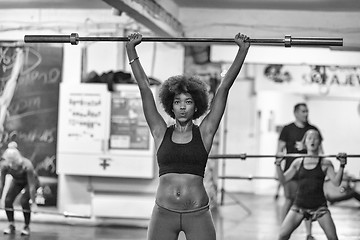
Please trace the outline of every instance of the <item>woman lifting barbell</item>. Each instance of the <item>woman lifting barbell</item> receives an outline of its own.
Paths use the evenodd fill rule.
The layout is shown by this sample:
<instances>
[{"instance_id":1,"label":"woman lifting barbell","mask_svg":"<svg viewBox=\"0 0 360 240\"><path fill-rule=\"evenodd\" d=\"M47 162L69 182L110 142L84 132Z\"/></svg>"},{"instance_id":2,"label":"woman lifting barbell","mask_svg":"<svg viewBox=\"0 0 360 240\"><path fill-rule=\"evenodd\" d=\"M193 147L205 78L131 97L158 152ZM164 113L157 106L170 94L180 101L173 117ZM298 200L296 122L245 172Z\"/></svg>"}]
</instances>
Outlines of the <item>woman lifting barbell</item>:
<instances>
[{"instance_id":1,"label":"woman lifting barbell","mask_svg":"<svg viewBox=\"0 0 360 240\"><path fill-rule=\"evenodd\" d=\"M339 186L342 180L345 166L347 162L347 157L345 153L339 153L337 158L340 162L340 168L336 173L332 163L330 160L315 156L319 154L319 147L321 143L319 131L312 129L306 132L302 141L307 150L307 153L314 156L310 157L296 158L284 174L280 165L283 158L279 157L275 162L279 180L283 183L290 180L297 174L299 185L293 206L286 216L281 226L279 237L280 240L289 239L294 230L299 226L303 219L309 219L313 221L318 221L321 227L324 231L328 239L334 240L338 239L335 225L328 208L327 203L323 189L325 177L328 177L333 184Z\"/></svg>"},{"instance_id":2,"label":"woman lifting barbell","mask_svg":"<svg viewBox=\"0 0 360 240\"><path fill-rule=\"evenodd\" d=\"M20 202L24 210L23 215L24 215L25 225L20 235L29 235L30 231L31 209L33 210L37 208L35 201L36 188L40 184L31 161L23 156L17 148L16 142L10 142L7 149L4 152L2 156L3 159L0 163L0 200L3 193L5 183L6 175L11 175L12 179L5 198L5 210L9 224L8 228L4 230L4 234L15 234L14 211L12 210L15 199L20 193L22 194Z\"/></svg>"}]
</instances>

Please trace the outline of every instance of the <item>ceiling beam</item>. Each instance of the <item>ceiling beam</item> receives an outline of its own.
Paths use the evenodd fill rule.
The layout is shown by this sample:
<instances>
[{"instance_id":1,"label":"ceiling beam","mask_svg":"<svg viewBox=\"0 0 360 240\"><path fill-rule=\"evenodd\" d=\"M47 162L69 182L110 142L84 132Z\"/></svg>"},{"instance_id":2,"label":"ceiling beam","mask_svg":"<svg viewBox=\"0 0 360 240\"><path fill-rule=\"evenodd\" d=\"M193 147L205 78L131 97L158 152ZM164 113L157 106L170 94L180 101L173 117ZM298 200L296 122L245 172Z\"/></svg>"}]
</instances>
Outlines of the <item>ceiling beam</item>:
<instances>
[{"instance_id":1,"label":"ceiling beam","mask_svg":"<svg viewBox=\"0 0 360 240\"><path fill-rule=\"evenodd\" d=\"M158 36L171 37L183 37L184 33L182 25L177 19L159 4L152 0L102 0L111 6L121 12L125 12L128 16L132 18L152 31Z\"/></svg>"}]
</instances>

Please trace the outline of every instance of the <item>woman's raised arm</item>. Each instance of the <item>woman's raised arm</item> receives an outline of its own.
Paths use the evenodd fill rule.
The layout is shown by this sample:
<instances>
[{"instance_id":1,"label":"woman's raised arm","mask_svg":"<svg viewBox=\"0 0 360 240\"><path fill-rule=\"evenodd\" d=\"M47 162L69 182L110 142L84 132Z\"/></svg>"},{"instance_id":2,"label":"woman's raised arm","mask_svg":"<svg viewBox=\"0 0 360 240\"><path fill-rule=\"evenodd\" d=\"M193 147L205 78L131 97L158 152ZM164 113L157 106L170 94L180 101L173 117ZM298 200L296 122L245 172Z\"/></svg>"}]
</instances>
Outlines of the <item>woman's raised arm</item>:
<instances>
[{"instance_id":1,"label":"woman's raised arm","mask_svg":"<svg viewBox=\"0 0 360 240\"><path fill-rule=\"evenodd\" d=\"M141 43L142 37L141 33L134 33L129 36L129 40L126 45L127 54L129 59L129 63L131 66L132 71L139 88L142 100L144 114L147 122L150 128L152 134L155 139L162 136L166 129L166 124L159 112L158 112L153 94L151 90L148 78L145 72L142 67L141 63L136 50L136 46Z\"/></svg>"},{"instance_id":2,"label":"woman's raised arm","mask_svg":"<svg viewBox=\"0 0 360 240\"><path fill-rule=\"evenodd\" d=\"M234 40L239 47L235 58L232 64L228 70L226 74L222 80L217 90L211 105L210 110L208 114L204 119L201 124L201 129L203 138L206 145L209 141L212 142L212 139L215 134L217 130L224 112L228 96L229 91L239 73L241 68L243 64L249 48L251 43L245 41L250 38L243 34L237 33ZM206 137L204 140L204 135Z\"/></svg>"}]
</instances>

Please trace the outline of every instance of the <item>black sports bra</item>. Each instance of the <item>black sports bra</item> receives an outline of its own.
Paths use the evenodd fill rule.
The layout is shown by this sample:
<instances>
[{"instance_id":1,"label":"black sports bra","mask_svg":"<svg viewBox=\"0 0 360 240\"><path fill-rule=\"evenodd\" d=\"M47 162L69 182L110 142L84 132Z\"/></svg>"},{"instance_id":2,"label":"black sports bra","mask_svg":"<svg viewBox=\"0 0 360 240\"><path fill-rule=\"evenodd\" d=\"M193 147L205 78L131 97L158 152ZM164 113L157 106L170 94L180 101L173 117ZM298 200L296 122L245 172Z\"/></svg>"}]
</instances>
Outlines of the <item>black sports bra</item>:
<instances>
[{"instance_id":1,"label":"black sports bra","mask_svg":"<svg viewBox=\"0 0 360 240\"><path fill-rule=\"evenodd\" d=\"M182 173L198 175L204 177L205 168L207 163L208 155L203 143L198 125L193 125L192 130L192 140L189 142L184 144L174 143L172 140L172 134L175 128L175 125L171 125L173 126L168 127L165 133L164 137L160 146L157 152L157 159L159 167L159 176L169 173Z\"/></svg>"}]
</instances>

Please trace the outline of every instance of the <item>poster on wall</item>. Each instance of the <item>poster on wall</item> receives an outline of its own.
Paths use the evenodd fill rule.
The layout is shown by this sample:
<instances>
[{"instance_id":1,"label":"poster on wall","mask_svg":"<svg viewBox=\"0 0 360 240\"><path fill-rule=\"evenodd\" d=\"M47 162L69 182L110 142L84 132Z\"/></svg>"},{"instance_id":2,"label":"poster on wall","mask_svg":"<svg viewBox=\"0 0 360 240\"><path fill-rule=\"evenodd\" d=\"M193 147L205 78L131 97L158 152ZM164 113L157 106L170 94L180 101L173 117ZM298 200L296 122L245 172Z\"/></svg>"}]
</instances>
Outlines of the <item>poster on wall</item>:
<instances>
[{"instance_id":1,"label":"poster on wall","mask_svg":"<svg viewBox=\"0 0 360 240\"><path fill-rule=\"evenodd\" d=\"M129 86L122 85L118 91L112 93L111 102L110 144L111 149L145 150L147 150L151 147L149 143L151 139L149 129L143 112L141 96L136 85L127 85Z\"/></svg>"},{"instance_id":2,"label":"poster on wall","mask_svg":"<svg viewBox=\"0 0 360 240\"><path fill-rule=\"evenodd\" d=\"M44 205L56 205L57 193L56 156L59 87L62 77L62 70L63 52L62 45L36 44L23 46L24 60L18 77L16 80L16 85L12 94L10 103L7 107L7 112L6 119L4 123L4 131L5 135L16 135L15 141L18 143L18 147L23 156L31 160L40 178L40 187L37 192L40 197L39 204ZM16 58L16 51L13 47L0 46L1 60L0 76L1 82L5 87L11 77L13 65Z\"/></svg>"},{"instance_id":3,"label":"poster on wall","mask_svg":"<svg viewBox=\"0 0 360 240\"><path fill-rule=\"evenodd\" d=\"M106 140L108 137L108 124L105 123L110 110L109 103L110 95L105 84L84 84L62 83L60 87L60 104L59 117L61 120L58 127L58 151L62 153L82 153L86 152L91 153L100 153L106 150Z\"/></svg>"},{"instance_id":4,"label":"poster on wall","mask_svg":"<svg viewBox=\"0 0 360 240\"><path fill-rule=\"evenodd\" d=\"M360 94L360 66L331 66L309 65L292 65L270 64L255 64L256 74L256 91L266 90L287 92L290 93L306 94L324 96L329 96L351 98L359 98Z\"/></svg>"}]
</instances>

